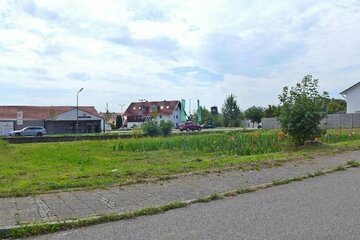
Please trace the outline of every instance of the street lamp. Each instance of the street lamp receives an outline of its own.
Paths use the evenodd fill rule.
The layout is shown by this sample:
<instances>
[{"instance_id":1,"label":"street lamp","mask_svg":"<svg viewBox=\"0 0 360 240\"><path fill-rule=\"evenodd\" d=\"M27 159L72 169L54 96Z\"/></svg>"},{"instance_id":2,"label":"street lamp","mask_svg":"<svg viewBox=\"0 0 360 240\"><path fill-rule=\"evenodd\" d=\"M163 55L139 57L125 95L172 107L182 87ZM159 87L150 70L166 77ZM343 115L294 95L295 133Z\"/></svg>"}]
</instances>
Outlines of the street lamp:
<instances>
[{"instance_id":1,"label":"street lamp","mask_svg":"<svg viewBox=\"0 0 360 240\"><path fill-rule=\"evenodd\" d=\"M78 108L78 98L79 94L83 89L82 87L77 93L77 114L76 118L77 116L76 120L77 118L76 128L76 132L78 132L79 123Z\"/></svg>"}]
</instances>

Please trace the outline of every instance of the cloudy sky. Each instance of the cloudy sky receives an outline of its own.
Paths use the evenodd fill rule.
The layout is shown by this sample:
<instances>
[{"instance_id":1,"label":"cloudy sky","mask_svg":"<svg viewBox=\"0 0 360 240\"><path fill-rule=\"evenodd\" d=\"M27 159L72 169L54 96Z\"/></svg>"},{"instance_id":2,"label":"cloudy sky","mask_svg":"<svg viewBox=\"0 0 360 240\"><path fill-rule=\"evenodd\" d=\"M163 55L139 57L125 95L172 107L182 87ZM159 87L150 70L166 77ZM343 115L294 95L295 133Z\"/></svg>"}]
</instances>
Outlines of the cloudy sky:
<instances>
[{"instance_id":1,"label":"cloudy sky","mask_svg":"<svg viewBox=\"0 0 360 240\"><path fill-rule=\"evenodd\" d=\"M24 0L0 0L0 105L76 105L76 92L83 87L79 100L79 105L93 105L102 112L108 102L110 111L120 111L120 104L128 104L139 99L155 100L174 99L200 99L202 105L209 107L213 105L221 106L225 97L232 93L236 95L241 108L245 109L253 105L277 104L283 86L296 84L306 73L320 79L320 89L329 92L332 97L341 98L339 92L360 81L360 0L301 0L274 1L266 0L198 0L194 1L128 0L51 0L28 1Z\"/></svg>"}]
</instances>

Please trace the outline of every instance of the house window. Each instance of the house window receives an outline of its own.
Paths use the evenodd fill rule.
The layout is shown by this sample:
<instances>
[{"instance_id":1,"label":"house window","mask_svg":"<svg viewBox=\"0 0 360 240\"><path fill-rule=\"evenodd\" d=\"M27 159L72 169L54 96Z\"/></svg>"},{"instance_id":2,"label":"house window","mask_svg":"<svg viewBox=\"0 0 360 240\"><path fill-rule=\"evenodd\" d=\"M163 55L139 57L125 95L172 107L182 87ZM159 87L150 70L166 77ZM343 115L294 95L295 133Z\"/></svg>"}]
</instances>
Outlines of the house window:
<instances>
[{"instance_id":1,"label":"house window","mask_svg":"<svg viewBox=\"0 0 360 240\"><path fill-rule=\"evenodd\" d=\"M176 119L178 119L178 115L176 115Z\"/></svg>"},{"instance_id":2,"label":"house window","mask_svg":"<svg viewBox=\"0 0 360 240\"><path fill-rule=\"evenodd\" d=\"M161 114L160 117L159 115L160 119L162 118Z\"/></svg>"}]
</instances>

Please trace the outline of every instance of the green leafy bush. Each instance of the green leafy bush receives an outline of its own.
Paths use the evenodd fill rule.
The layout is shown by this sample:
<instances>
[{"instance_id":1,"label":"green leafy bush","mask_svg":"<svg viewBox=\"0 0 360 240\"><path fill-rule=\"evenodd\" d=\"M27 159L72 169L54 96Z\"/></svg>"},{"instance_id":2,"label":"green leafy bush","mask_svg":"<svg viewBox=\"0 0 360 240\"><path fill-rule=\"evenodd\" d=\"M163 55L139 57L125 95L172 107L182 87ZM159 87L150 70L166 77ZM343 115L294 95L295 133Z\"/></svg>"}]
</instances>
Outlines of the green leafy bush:
<instances>
[{"instance_id":1,"label":"green leafy bush","mask_svg":"<svg viewBox=\"0 0 360 240\"><path fill-rule=\"evenodd\" d=\"M143 134L143 132L141 128L138 128L136 127L132 129L132 136L135 138L141 137Z\"/></svg>"},{"instance_id":2,"label":"green leafy bush","mask_svg":"<svg viewBox=\"0 0 360 240\"><path fill-rule=\"evenodd\" d=\"M325 100L328 94L324 92L322 96L317 92L318 84L318 79L313 79L311 75L306 75L300 83L290 89L288 87L284 87L282 95L278 96L282 105L279 119L281 127L285 134L288 134L296 145L304 145L306 141L314 141L326 132L321 128L320 121L326 117L326 104Z\"/></svg>"},{"instance_id":3,"label":"green leafy bush","mask_svg":"<svg viewBox=\"0 0 360 240\"><path fill-rule=\"evenodd\" d=\"M170 135L170 134L172 130L172 123L171 121L167 121L161 120L159 126L160 131L163 136L167 136Z\"/></svg>"},{"instance_id":4,"label":"green leafy bush","mask_svg":"<svg viewBox=\"0 0 360 240\"><path fill-rule=\"evenodd\" d=\"M159 136L161 132L158 124L156 121L149 121L144 123L143 123L141 127L145 135L148 136L154 137L155 136Z\"/></svg>"}]
</instances>

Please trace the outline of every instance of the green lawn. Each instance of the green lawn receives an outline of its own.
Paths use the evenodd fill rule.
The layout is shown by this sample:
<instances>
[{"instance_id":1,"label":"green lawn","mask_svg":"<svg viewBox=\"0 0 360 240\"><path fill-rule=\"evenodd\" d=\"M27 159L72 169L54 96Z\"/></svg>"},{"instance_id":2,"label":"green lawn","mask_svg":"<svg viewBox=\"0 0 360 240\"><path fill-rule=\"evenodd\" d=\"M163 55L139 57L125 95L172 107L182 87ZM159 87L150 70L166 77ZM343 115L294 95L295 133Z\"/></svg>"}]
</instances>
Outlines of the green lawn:
<instances>
[{"instance_id":1,"label":"green lawn","mask_svg":"<svg viewBox=\"0 0 360 240\"><path fill-rule=\"evenodd\" d=\"M257 168L266 165L278 164L278 162L319 153L333 152L360 146L360 141L354 139L350 142L344 142L350 139L339 138L337 143L319 147L310 147L295 151L282 151L281 144L287 143L285 139L279 138L278 134L257 132L251 133L240 133L235 133L181 136L174 136L167 138L153 138L125 139L101 141L87 141L55 143L19 144L10 144L0 141L0 197L11 196L22 196L59 190L66 190L80 188L91 188L119 184L125 184L137 182L150 178L165 178L170 175L174 174L235 166L246 167L251 166Z\"/></svg>"}]
</instances>

